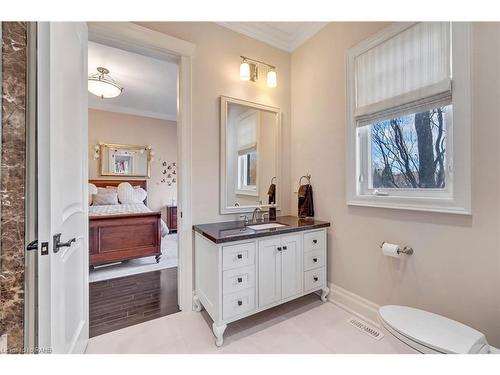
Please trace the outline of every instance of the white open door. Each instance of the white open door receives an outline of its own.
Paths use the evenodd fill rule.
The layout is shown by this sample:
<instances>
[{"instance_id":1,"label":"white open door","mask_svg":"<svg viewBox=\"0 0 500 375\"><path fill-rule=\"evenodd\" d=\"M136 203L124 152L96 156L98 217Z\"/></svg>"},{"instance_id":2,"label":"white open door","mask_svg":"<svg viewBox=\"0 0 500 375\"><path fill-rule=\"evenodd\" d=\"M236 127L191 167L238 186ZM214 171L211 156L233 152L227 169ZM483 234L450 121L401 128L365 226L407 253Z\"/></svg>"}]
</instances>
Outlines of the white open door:
<instances>
[{"instance_id":1,"label":"white open door","mask_svg":"<svg viewBox=\"0 0 500 375\"><path fill-rule=\"evenodd\" d=\"M39 228L38 285L38 346L41 352L66 353L83 353L87 345L89 328L88 305L88 213L87 180L88 176L87 91L87 25L83 23L44 23L37 24L37 63L38 87L37 91L38 143L38 224Z\"/></svg>"}]
</instances>

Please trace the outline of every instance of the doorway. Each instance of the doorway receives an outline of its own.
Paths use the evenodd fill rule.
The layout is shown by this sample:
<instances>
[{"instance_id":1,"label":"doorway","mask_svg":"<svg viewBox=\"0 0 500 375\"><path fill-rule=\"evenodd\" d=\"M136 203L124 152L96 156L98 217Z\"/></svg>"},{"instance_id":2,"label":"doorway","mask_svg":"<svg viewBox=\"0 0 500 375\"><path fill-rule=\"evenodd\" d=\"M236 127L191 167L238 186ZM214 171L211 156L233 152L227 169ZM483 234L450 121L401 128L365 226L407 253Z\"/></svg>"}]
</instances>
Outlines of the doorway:
<instances>
[{"instance_id":1,"label":"doorway","mask_svg":"<svg viewBox=\"0 0 500 375\"><path fill-rule=\"evenodd\" d=\"M91 337L180 311L178 305L177 176L178 151L177 140L177 85L178 65L175 59L168 57L161 58L88 40L88 64L89 78L88 109L89 243L89 332Z\"/></svg>"}]
</instances>

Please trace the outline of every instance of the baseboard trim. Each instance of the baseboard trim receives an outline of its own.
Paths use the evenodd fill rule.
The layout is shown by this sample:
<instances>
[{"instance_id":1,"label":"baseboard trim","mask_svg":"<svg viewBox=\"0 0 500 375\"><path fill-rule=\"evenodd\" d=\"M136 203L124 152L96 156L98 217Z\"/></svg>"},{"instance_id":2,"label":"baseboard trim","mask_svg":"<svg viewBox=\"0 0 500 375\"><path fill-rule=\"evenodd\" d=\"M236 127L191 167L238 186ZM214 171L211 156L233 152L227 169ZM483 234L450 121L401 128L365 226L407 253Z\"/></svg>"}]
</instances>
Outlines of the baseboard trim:
<instances>
[{"instance_id":1,"label":"baseboard trim","mask_svg":"<svg viewBox=\"0 0 500 375\"><path fill-rule=\"evenodd\" d=\"M330 293L328 298L330 302L355 315L372 325L376 327L381 327L378 317L379 306L373 302L351 292L339 286L329 282Z\"/></svg>"}]
</instances>

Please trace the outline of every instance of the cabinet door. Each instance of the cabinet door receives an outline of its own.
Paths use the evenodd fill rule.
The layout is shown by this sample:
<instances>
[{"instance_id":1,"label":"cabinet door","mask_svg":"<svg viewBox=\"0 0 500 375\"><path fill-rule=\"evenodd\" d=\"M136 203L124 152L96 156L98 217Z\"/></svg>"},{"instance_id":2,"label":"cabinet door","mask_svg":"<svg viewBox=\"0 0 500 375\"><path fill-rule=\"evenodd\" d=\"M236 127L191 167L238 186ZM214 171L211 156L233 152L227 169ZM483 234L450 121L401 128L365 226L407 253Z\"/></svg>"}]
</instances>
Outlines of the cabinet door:
<instances>
[{"instance_id":1,"label":"cabinet door","mask_svg":"<svg viewBox=\"0 0 500 375\"><path fill-rule=\"evenodd\" d=\"M281 245L282 249L281 254L282 270L281 268L282 282L282 299L285 299L301 293L303 286L303 256L301 235L287 235L281 237Z\"/></svg>"},{"instance_id":2,"label":"cabinet door","mask_svg":"<svg viewBox=\"0 0 500 375\"><path fill-rule=\"evenodd\" d=\"M258 241L258 278L259 282L258 286L259 296L259 307L264 307L280 300L281 298L281 252L277 249L282 246L280 237L279 237Z\"/></svg>"}]
</instances>

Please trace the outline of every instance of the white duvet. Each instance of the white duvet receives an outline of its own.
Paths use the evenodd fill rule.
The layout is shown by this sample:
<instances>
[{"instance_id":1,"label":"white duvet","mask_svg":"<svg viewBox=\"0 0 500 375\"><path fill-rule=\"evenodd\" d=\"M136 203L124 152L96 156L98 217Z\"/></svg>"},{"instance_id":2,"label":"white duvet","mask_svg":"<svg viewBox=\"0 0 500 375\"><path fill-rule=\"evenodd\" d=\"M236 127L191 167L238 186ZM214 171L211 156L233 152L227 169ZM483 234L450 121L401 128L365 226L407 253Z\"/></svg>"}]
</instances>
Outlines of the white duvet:
<instances>
[{"instance_id":1,"label":"white duvet","mask_svg":"<svg viewBox=\"0 0 500 375\"><path fill-rule=\"evenodd\" d=\"M93 206L89 206L89 216L102 216L111 215L128 214L139 213L154 212L141 202L136 204L129 204L107 205ZM164 237L170 232L165 222L161 218L161 236Z\"/></svg>"}]
</instances>

